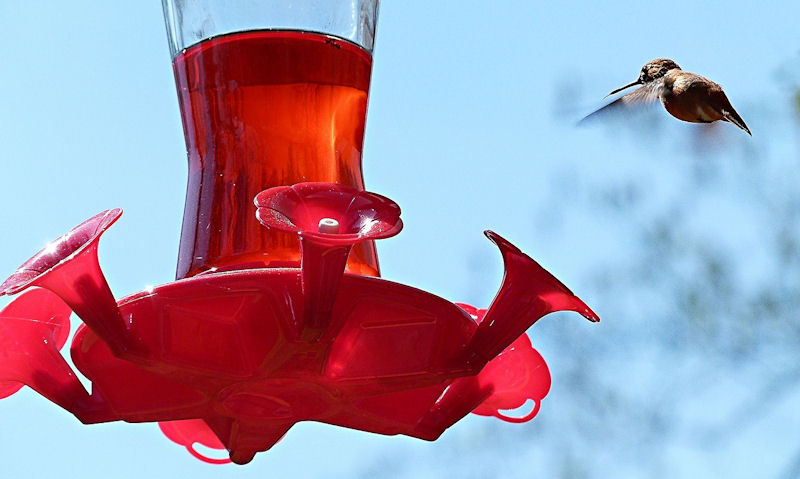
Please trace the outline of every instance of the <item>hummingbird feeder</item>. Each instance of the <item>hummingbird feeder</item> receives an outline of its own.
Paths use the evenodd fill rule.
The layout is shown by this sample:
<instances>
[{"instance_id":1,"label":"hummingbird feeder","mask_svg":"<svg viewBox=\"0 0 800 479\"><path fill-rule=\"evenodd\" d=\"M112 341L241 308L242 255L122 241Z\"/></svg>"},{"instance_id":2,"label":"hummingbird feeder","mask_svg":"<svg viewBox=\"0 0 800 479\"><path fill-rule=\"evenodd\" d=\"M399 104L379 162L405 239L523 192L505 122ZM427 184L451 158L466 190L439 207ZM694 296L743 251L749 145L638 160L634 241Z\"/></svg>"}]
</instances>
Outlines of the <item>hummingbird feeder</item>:
<instances>
[{"instance_id":1,"label":"hummingbird feeder","mask_svg":"<svg viewBox=\"0 0 800 479\"><path fill-rule=\"evenodd\" d=\"M158 422L163 434L205 462L245 464L274 445L298 421L315 421L387 435L402 434L432 441L470 412L519 423L534 418L550 386L550 372L524 332L538 319L551 312L569 309L597 322L597 316L563 284L508 241L492 231L484 232L502 254L505 272L499 291L487 310L454 303L427 292L379 277L374 242L401 232L400 207L389 198L363 190L361 154L377 0L348 0L344 3L362 13L355 36L336 35L312 24L302 28L216 31L199 40L183 38L195 30L176 24L194 16L175 12L192 6L163 0L189 154L189 181L176 281L116 299L107 283L96 256L101 235L123 214L121 209L106 210L88 219L35 254L0 285L0 295L20 294L0 312L0 399L27 385L86 424L113 421ZM69 344L74 367L92 383L88 392L59 351L68 341L72 312L83 322ZM196 444L228 451L229 459L212 459L197 451ZM522 418L503 412L520 407L530 399L535 407ZM308 10L338 8L305 1Z\"/></svg>"}]
</instances>

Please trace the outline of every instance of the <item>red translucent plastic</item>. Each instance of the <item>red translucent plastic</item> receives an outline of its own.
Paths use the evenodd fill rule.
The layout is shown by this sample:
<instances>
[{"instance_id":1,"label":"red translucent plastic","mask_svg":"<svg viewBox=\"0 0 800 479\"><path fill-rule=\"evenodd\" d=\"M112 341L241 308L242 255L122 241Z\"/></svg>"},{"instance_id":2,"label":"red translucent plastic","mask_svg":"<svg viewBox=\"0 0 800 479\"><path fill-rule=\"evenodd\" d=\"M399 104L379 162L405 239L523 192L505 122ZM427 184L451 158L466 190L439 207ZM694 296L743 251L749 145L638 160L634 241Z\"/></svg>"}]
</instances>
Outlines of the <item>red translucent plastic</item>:
<instances>
[{"instance_id":1,"label":"red translucent plastic","mask_svg":"<svg viewBox=\"0 0 800 479\"><path fill-rule=\"evenodd\" d=\"M266 227L297 235L300 239L302 286L305 301L304 332L308 337L317 337L328 329L330 315L347 259L353 246L363 241L387 238L398 234L402 228L399 206L389 199L378 194L361 191L344 185L308 182L261 191L256 197L257 219ZM324 225L326 220L335 231L326 231Z\"/></svg>"},{"instance_id":2,"label":"red translucent plastic","mask_svg":"<svg viewBox=\"0 0 800 479\"><path fill-rule=\"evenodd\" d=\"M174 68L188 153L189 174L177 274L178 279L212 269L246 264L262 266L297 266L300 256L296 237L263 230L252 216L252 197L266 188L308 181L323 181L364 189L361 160L372 62L369 52L348 41L322 34L293 31L249 31L211 38L189 48L175 58ZM347 266L349 272L378 276L378 264L373 242L369 241L354 247Z\"/></svg>"},{"instance_id":3,"label":"red translucent plastic","mask_svg":"<svg viewBox=\"0 0 800 479\"><path fill-rule=\"evenodd\" d=\"M387 280L340 271L331 306L319 306L330 299L303 285L309 270L328 267L318 251L302 250L301 268L263 268L199 275L143 291L107 306L107 285L91 254L104 229L120 215L115 209L88 220L57 241L70 247L48 247L36 256L48 259L29 261L4 284L4 292L14 292L37 284L62 297L84 322L72 339L71 354L76 366L93 384L89 395L58 353L58 318L67 314L64 305L54 300L41 301L28 295L53 298L49 291L37 290L21 295L4 310L3 338L23 338L3 345L2 354L12 358L35 350L25 361L5 361L0 371L0 387L10 394L10 380L28 384L87 423L107 421L160 422L166 435L195 454L194 444L227 448L231 461L242 464L274 445L296 422L311 420L383 434L403 434L432 441L471 411L502 417L501 410L515 408L530 398L538 404L550 386L546 365L521 335L542 316L556 310L573 310L596 322L594 313L540 265L495 233L486 233L503 254L506 271L500 290L482 320L480 311L460 306L426 292ZM396 234L401 228L398 207L386 198L339 185L305 184L268 191L258 198L259 217L265 224L317 242L323 249ZM318 217L337 219L341 227L339 234L312 231ZM307 335L307 310L326 311L324 327L316 324ZM102 308L89 307L97 300Z\"/></svg>"},{"instance_id":4,"label":"red translucent plastic","mask_svg":"<svg viewBox=\"0 0 800 479\"><path fill-rule=\"evenodd\" d=\"M532 346L528 334L522 334L500 354L486 365L479 377L491 381L492 393L483 403L472 411L476 415L493 416L508 422L519 423L533 419L540 409L541 401L549 392L551 381L549 370L543 358ZM484 320L486 309L478 309L469 305L458 304L468 312L480 323ZM512 416L500 411L520 409L529 400L533 401L534 407L522 416Z\"/></svg>"},{"instance_id":5,"label":"red translucent plastic","mask_svg":"<svg viewBox=\"0 0 800 479\"><path fill-rule=\"evenodd\" d=\"M88 219L57 239L51 242L24 263L9 277L0 286L0 295L7 294L13 294L29 286L40 286L36 282L43 279L43 275L59 268L68 268L83 265L83 261L74 261L75 257L87 257L91 260L94 255L96 259L96 246L100 237L122 214L122 209L106 210ZM56 277L67 276L59 273Z\"/></svg>"},{"instance_id":6,"label":"red translucent plastic","mask_svg":"<svg viewBox=\"0 0 800 479\"><path fill-rule=\"evenodd\" d=\"M57 295L90 327L97 331L118 353L122 354L132 346L133 340L126 332L114 298L102 273L98 261L97 250L100 237L122 215L122 210L117 208L104 211L83 222L64 235L53 241L23 264L8 278L0 286L0 295L12 294L32 286L42 287L50 290Z\"/></svg>"},{"instance_id":7,"label":"red translucent plastic","mask_svg":"<svg viewBox=\"0 0 800 479\"><path fill-rule=\"evenodd\" d=\"M257 208L257 219L266 227L298 235L301 239L308 238L321 245L337 246L342 245L352 245L362 241L389 238L399 233L402 228L399 206L391 200L375 193L362 191L345 185L316 182L306 182L288 186L276 187L260 192L256 197L254 202ZM335 219L340 226L337 233L329 233L319 230L320 219Z\"/></svg>"},{"instance_id":8,"label":"red translucent plastic","mask_svg":"<svg viewBox=\"0 0 800 479\"><path fill-rule=\"evenodd\" d=\"M50 368L59 369L63 361L58 352L66 343L70 328L69 317L72 310L55 295L46 290L34 289L22 295L0 312L0 380L0 398L8 397L23 387L25 382L36 383L39 389L53 386L41 383L42 377L37 377L37 371ZM49 364L47 368L36 367L40 364Z\"/></svg>"},{"instance_id":9,"label":"red translucent plastic","mask_svg":"<svg viewBox=\"0 0 800 479\"><path fill-rule=\"evenodd\" d=\"M71 310L60 298L47 290L37 288L25 292L0 312L0 398L11 396L25 384L58 405L75 414L83 422L94 422L104 415L98 416L98 400L89 395L75 376L74 372L59 352L66 342L70 327L69 318Z\"/></svg>"},{"instance_id":10,"label":"red translucent plastic","mask_svg":"<svg viewBox=\"0 0 800 479\"><path fill-rule=\"evenodd\" d=\"M167 421L158 423L161 430L167 438L176 443L184 446L191 455L205 462L212 464L227 464L232 461L228 458L215 458L209 457L198 451L195 447L198 444L211 449L224 450L224 446L205 422L199 419L191 419L189 420Z\"/></svg>"}]
</instances>

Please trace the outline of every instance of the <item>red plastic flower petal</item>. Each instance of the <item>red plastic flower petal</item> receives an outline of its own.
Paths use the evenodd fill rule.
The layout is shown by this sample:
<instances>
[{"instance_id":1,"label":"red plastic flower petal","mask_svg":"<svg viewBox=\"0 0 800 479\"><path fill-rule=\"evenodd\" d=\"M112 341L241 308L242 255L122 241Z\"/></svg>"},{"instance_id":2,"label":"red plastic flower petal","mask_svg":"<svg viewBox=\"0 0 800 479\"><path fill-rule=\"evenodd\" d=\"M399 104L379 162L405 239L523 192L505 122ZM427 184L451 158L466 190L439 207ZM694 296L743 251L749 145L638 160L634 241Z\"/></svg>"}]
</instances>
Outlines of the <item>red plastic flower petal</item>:
<instances>
[{"instance_id":1,"label":"red plastic flower petal","mask_svg":"<svg viewBox=\"0 0 800 479\"><path fill-rule=\"evenodd\" d=\"M255 199L258 220L265 226L310 238L320 243L331 245L354 244L361 241L387 238L395 235L401 231L400 209L398 205L386 197L339 184L308 182L293 185L271 188L258 194ZM333 220L338 224L338 233L320 232L321 226L320 221Z\"/></svg>"},{"instance_id":2,"label":"red plastic flower petal","mask_svg":"<svg viewBox=\"0 0 800 479\"><path fill-rule=\"evenodd\" d=\"M98 240L105 230L113 224L122 214L122 209L117 208L104 211L86 220L65 234L50 243L24 263L9 277L0 286L0 295L9 294L14 294L24 289L40 277L50 272Z\"/></svg>"}]
</instances>

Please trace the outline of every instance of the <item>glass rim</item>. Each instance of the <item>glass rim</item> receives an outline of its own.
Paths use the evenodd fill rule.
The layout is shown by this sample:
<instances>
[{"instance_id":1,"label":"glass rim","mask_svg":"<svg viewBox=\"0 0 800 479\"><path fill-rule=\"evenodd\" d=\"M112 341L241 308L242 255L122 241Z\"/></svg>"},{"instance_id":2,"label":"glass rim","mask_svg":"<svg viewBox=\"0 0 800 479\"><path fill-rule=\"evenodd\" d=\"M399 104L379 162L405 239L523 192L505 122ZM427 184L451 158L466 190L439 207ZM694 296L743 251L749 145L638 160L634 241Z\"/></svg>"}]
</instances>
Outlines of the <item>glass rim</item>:
<instances>
[{"instance_id":1,"label":"glass rim","mask_svg":"<svg viewBox=\"0 0 800 479\"><path fill-rule=\"evenodd\" d=\"M359 43L347 38L331 33L319 31L294 28L279 28L267 28L240 30L236 30L212 35L185 46L179 51L174 54L173 58L195 47L200 44L209 40L213 40L244 33L267 32L278 32L299 33L303 34L316 35L333 38L339 41L345 42L359 49L372 56L372 52Z\"/></svg>"},{"instance_id":2,"label":"glass rim","mask_svg":"<svg viewBox=\"0 0 800 479\"><path fill-rule=\"evenodd\" d=\"M303 25L304 21L299 20L295 23L283 20L271 25L266 22L261 26L244 22L240 25L222 27L207 34L195 33L196 38L188 38L184 33L185 24L182 20L183 7L180 0L161 0L171 59L173 60L179 55L189 49L207 40L231 34L261 31L275 31L304 32L328 36L350 43L372 55L374 50L376 27L379 10L380 0L353 0L354 5L360 5L369 14L359 17L361 22L368 19L364 24L354 19L350 36L344 31L338 31L333 27L326 29L310 23Z\"/></svg>"}]
</instances>

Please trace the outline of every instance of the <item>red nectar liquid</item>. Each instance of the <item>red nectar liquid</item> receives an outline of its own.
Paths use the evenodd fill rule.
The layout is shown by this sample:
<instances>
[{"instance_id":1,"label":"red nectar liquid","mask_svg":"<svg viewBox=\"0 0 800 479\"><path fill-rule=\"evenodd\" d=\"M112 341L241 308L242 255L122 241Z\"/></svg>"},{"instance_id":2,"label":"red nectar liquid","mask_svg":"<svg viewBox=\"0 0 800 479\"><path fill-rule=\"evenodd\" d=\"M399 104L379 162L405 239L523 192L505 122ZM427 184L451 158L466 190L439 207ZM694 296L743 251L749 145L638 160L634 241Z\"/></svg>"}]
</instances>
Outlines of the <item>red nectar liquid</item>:
<instances>
[{"instance_id":1,"label":"red nectar liquid","mask_svg":"<svg viewBox=\"0 0 800 479\"><path fill-rule=\"evenodd\" d=\"M188 153L188 183L177 272L178 279L216 268L298 266L300 257L299 241L295 236L265 228L256 220L253 200L257 193L271 187L310 181L338 183L364 190L361 163L364 130L372 60L368 52L345 40L325 35L294 31L251 31L212 38L190 47L175 58L174 69ZM346 268L353 273L378 276L379 272L374 243L367 242L354 246Z\"/></svg>"}]
</instances>

